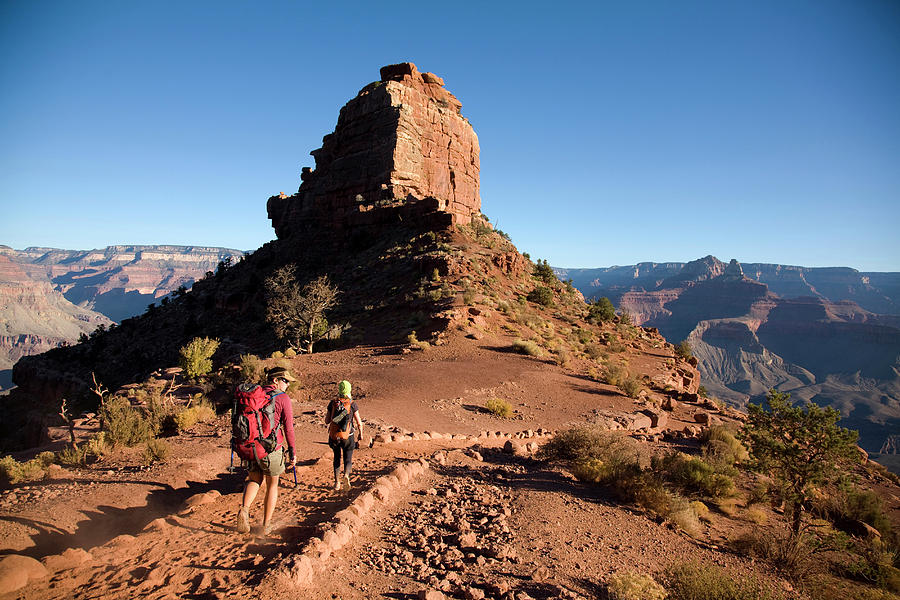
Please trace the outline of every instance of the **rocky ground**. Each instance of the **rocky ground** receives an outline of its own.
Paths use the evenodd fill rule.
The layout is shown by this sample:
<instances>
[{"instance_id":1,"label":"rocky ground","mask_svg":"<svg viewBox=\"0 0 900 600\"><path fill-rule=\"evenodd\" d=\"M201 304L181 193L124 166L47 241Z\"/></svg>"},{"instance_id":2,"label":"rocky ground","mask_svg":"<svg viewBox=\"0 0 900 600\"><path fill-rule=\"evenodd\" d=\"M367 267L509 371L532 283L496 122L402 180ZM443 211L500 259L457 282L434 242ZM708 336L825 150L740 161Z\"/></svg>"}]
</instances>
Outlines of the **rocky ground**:
<instances>
[{"instance_id":1,"label":"rocky ground","mask_svg":"<svg viewBox=\"0 0 900 600\"><path fill-rule=\"evenodd\" d=\"M680 403L665 413L664 428L652 428L644 400L631 400L610 386L571 373L546 360L505 352L509 340L491 337L474 344L462 337L411 355L367 347L295 358L292 367L302 378L302 389L293 395L299 468L282 478L275 530L267 538L257 529L245 536L233 532L244 472L229 470L228 427L224 417L168 440L173 450L167 462L141 468L137 449L117 451L95 464L79 469L50 468L46 479L4 491L0 498L0 590L5 598L284 598L602 598L609 575L622 571L656 574L673 564L694 560L729 566L764 579L774 589L802 598L786 583L747 559L721 549L723 540L755 526L750 520L714 513L697 540L633 507L617 503L598 488L579 482L557 465L537 460L533 453L552 431L573 422L607 421L610 414L641 430L628 432L651 448L689 447L696 443L678 432L696 426L696 412L727 419L712 409ZM351 379L371 443L356 452L352 490L331 490L331 465L322 420L326 400L342 378ZM489 415L482 407L491 396L508 399L517 412L508 420ZM652 373L654 361L665 371L664 358L648 351L641 358ZM261 508L259 499L250 517L258 521Z\"/></svg>"}]
</instances>

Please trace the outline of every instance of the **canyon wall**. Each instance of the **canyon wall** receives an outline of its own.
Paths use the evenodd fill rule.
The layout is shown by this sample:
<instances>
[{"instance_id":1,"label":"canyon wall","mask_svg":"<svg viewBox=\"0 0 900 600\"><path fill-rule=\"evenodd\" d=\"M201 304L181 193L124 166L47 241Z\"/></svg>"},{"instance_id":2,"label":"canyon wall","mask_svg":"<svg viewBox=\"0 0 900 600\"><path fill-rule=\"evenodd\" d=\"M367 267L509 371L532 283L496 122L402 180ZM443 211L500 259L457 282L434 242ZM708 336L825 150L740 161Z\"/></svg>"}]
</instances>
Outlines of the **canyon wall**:
<instances>
[{"instance_id":1,"label":"canyon wall","mask_svg":"<svg viewBox=\"0 0 900 600\"><path fill-rule=\"evenodd\" d=\"M759 402L771 388L790 393L795 400L834 406L842 411L844 425L860 430L862 446L873 453L884 447L894 448L885 441L900 425L900 273L861 273L851 268L809 268L779 265L725 263L711 256L687 263L651 263L603 269L555 269L562 278L572 277L574 285L588 297L608 297L640 325L657 327L672 343L687 339L698 359L703 384L711 393L732 404L744 407L748 401Z\"/></svg>"}]
</instances>

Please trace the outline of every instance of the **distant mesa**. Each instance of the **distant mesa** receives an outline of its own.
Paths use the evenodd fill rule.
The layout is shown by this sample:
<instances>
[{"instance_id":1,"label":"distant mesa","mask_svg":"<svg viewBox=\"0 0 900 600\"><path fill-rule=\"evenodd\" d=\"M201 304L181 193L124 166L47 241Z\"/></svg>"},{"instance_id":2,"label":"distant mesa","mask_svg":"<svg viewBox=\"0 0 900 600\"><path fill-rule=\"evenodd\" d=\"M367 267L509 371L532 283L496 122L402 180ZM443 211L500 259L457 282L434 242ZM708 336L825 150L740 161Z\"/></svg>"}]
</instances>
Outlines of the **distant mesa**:
<instances>
[{"instance_id":1,"label":"distant mesa","mask_svg":"<svg viewBox=\"0 0 900 600\"><path fill-rule=\"evenodd\" d=\"M322 228L337 230L380 225L397 217L398 211L378 211L386 207L402 207L407 213L432 214L438 224L468 223L480 210L479 174L480 168L478 139L471 125L461 114L461 103L443 87L443 79L431 73L420 73L412 62L382 67L380 80L366 86L342 108L334 132L325 136L321 148L311 152L316 164L315 169L304 168L298 192L290 197L280 194L268 199L268 213L278 238L315 234Z\"/></svg>"}]
</instances>

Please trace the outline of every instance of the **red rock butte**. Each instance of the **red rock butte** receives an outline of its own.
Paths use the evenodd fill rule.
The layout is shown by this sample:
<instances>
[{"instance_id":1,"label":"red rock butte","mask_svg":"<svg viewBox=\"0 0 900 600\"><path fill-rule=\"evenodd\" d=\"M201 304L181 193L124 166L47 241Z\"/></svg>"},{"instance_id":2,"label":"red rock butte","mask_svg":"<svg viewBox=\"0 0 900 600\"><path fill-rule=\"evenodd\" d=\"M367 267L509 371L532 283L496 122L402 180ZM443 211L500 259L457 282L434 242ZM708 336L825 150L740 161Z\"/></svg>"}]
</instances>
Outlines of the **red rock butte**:
<instances>
[{"instance_id":1,"label":"red rock butte","mask_svg":"<svg viewBox=\"0 0 900 600\"><path fill-rule=\"evenodd\" d=\"M278 237L282 239L324 228L335 230L389 223L411 215L428 215L436 226L468 223L480 210L479 177L479 143L473 128L461 114L461 102L443 87L443 79L431 73L420 73L412 62L382 67L380 80L366 86L342 108L334 132L324 137L322 147L311 152L316 164L315 169L303 167L299 191L291 196L280 195L268 198L268 213Z\"/></svg>"}]
</instances>

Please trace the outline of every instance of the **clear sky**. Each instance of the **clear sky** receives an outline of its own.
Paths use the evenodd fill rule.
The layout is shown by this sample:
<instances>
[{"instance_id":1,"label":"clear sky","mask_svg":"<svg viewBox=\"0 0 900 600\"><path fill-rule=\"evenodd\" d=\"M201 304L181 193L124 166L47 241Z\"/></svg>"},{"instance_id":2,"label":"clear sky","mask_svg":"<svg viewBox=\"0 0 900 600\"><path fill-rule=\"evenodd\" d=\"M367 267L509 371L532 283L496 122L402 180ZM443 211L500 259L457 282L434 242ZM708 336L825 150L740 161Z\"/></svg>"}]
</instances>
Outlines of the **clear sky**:
<instances>
[{"instance_id":1,"label":"clear sky","mask_svg":"<svg viewBox=\"0 0 900 600\"><path fill-rule=\"evenodd\" d=\"M0 244L85 249L120 243L206 245L254 249L274 236L264 208L269 195L297 191L300 167L315 165L309 154L334 127L339 109L388 64L409 61L444 78L480 138L482 209L521 249L558 267L594 267L650 261L688 261L711 253L722 259L900 272L900 3L894 0L555 2L254 2L240 1L66 2L0 0Z\"/></svg>"}]
</instances>

